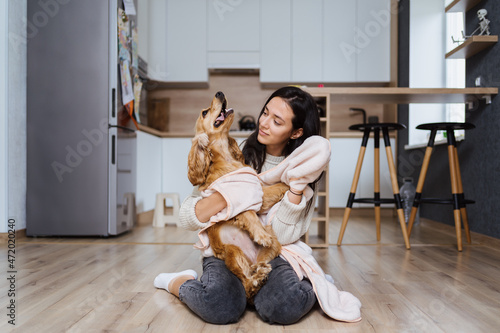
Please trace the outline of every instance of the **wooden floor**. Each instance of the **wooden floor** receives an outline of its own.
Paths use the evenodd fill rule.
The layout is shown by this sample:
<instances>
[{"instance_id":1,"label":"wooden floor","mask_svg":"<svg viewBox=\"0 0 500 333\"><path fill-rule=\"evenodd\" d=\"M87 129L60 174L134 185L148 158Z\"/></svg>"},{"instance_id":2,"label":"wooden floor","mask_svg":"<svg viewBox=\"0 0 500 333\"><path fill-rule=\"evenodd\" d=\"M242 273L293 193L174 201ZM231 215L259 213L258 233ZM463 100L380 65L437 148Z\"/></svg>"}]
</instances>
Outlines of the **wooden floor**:
<instances>
[{"instance_id":1,"label":"wooden floor","mask_svg":"<svg viewBox=\"0 0 500 333\"><path fill-rule=\"evenodd\" d=\"M326 272L332 275L338 288L352 293L361 300L363 321L356 323L341 323L326 317L318 306L298 323L289 326L269 325L261 321L253 309L249 308L239 322L232 325L218 326L205 323L188 310L178 299L164 291L153 288L153 279L159 272L170 272L192 268L201 273L199 253L191 247L197 235L176 227L156 228L149 226L138 227L132 232L113 238L19 238L16 243L16 326L9 325L7 315L9 281L5 278L0 279L2 313L0 325L0 332L273 332L498 332L500 325L500 240L473 233L473 243L464 245L463 253L457 252L454 228L424 219L414 230L411 250L405 250L399 227L390 213L383 220L382 241L376 242L372 217L352 217L347 227L343 246L335 246L340 224L340 217L333 217L330 225L332 245L328 248L314 250L314 255Z\"/></svg>"}]
</instances>

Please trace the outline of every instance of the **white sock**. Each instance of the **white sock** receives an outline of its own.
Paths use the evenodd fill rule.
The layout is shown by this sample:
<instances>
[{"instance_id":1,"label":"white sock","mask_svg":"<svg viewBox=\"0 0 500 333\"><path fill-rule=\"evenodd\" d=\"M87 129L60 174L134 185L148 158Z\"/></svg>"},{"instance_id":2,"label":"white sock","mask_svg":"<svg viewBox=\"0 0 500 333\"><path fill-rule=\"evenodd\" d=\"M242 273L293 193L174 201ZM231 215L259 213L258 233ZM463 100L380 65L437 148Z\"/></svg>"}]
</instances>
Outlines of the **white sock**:
<instances>
[{"instance_id":1,"label":"white sock","mask_svg":"<svg viewBox=\"0 0 500 333\"><path fill-rule=\"evenodd\" d=\"M189 269L189 270L182 271L177 273L162 273L157 276L154 281L154 286L157 288L164 289L170 292L168 288L169 283L174 279L181 276L192 276L194 280L198 278L197 273L193 270Z\"/></svg>"}]
</instances>

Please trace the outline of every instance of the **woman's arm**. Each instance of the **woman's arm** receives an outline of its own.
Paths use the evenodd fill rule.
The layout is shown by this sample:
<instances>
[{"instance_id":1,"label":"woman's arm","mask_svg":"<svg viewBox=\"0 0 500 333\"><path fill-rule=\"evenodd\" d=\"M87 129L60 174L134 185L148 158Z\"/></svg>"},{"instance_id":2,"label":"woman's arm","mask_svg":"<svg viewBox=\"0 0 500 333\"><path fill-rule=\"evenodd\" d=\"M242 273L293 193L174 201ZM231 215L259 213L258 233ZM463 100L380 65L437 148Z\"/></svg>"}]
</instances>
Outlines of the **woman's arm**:
<instances>
[{"instance_id":1,"label":"woman's arm","mask_svg":"<svg viewBox=\"0 0 500 333\"><path fill-rule=\"evenodd\" d=\"M225 207L227 204L220 193L216 192L209 197L203 198L197 188L194 188L193 193L182 202L179 213L179 218L180 226L189 230L196 230L204 228L210 217L216 214Z\"/></svg>"},{"instance_id":2,"label":"woman's arm","mask_svg":"<svg viewBox=\"0 0 500 333\"><path fill-rule=\"evenodd\" d=\"M218 192L214 192L213 194L209 196L198 201L195 206L195 213L197 217L200 222L204 223L208 222L211 217L219 212L227 206L227 203L223 196Z\"/></svg>"},{"instance_id":3,"label":"woman's arm","mask_svg":"<svg viewBox=\"0 0 500 333\"><path fill-rule=\"evenodd\" d=\"M311 222L314 210L314 206L309 207L311 208L307 212L307 203L305 197L301 196L300 201L297 205L289 200L289 195L286 195L282 200L278 209L271 222L273 229L277 236L280 243L284 245L296 242L298 240L307 232ZM311 200L316 200L316 192Z\"/></svg>"}]
</instances>

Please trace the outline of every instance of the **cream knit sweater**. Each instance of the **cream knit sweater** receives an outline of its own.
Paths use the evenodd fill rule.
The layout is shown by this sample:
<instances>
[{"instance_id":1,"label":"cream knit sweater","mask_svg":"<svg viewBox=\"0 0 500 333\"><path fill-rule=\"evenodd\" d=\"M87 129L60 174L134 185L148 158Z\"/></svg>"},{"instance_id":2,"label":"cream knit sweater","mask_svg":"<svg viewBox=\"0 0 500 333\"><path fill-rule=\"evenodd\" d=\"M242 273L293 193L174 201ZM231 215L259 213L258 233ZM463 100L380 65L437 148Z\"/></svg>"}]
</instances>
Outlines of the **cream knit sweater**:
<instances>
[{"instance_id":1,"label":"cream knit sweater","mask_svg":"<svg viewBox=\"0 0 500 333\"><path fill-rule=\"evenodd\" d=\"M284 245L293 243L300 239L301 236L305 234L309 227L311 222L314 209L312 205L308 212L306 208L307 204L304 196L299 204L294 204L289 201L287 195L285 195L278 209L271 222L272 227L275 232L280 243ZM194 231L202 229L207 225L198 220L195 213L195 207L197 203L202 197L196 186L192 194L184 200L181 206L179 214L180 224L183 228ZM267 154L265 162L262 169L263 172L275 167L284 160L284 157L278 157ZM315 201L316 194L311 198Z\"/></svg>"}]
</instances>

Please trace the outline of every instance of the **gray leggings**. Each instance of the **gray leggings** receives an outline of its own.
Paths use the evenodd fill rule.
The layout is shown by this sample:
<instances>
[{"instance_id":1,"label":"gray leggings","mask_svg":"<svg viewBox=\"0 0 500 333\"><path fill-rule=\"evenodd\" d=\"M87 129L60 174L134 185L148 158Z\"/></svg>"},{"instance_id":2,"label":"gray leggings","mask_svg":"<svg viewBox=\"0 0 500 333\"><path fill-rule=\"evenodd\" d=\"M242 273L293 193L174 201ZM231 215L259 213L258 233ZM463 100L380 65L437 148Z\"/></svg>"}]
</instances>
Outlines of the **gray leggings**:
<instances>
[{"instance_id":1,"label":"gray leggings","mask_svg":"<svg viewBox=\"0 0 500 333\"><path fill-rule=\"evenodd\" d=\"M200 280L190 280L181 285L179 292L180 300L184 303L196 314L205 321L214 324L225 324L237 322L246 309L247 303L244 289L240 280L232 273L228 269L223 261L214 257L209 257L203 259L203 273ZM300 281L290 264L282 258L278 257L271 261L272 269L267 281L254 298L255 310L265 322L285 325L295 323L312 309L317 300L311 284L307 279Z\"/></svg>"}]
</instances>

